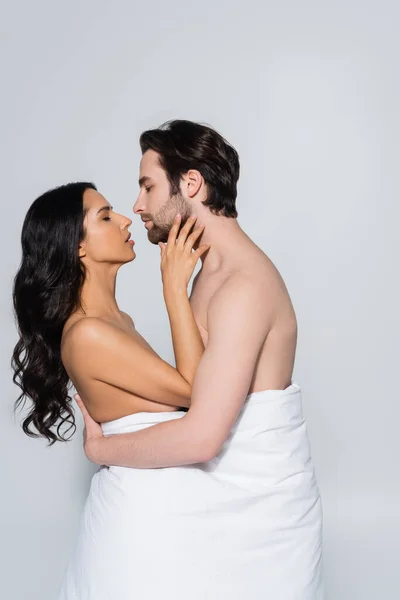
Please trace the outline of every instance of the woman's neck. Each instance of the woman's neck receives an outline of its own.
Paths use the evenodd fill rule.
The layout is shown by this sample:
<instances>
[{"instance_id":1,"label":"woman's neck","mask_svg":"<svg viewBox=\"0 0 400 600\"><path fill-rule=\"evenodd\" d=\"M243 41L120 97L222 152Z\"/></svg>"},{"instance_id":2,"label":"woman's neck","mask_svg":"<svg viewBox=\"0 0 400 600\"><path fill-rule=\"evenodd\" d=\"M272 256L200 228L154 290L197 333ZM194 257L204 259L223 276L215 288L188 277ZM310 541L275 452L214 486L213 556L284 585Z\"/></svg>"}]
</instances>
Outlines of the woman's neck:
<instances>
[{"instance_id":1,"label":"woman's neck","mask_svg":"<svg viewBox=\"0 0 400 600\"><path fill-rule=\"evenodd\" d=\"M117 270L114 266L105 270L104 265L96 265L97 268L87 268L85 281L81 293L81 306L86 316L109 316L121 313L120 312L115 296Z\"/></svg>"}]
</instances>

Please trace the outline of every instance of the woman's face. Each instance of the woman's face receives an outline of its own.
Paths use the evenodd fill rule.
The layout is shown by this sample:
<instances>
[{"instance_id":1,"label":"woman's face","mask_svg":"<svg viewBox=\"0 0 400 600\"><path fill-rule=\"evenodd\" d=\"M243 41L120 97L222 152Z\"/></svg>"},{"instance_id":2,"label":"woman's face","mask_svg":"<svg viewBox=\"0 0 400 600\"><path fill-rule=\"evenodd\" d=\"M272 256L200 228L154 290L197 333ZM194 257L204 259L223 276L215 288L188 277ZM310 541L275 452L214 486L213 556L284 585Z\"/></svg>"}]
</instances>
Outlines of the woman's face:
<instances>
[{"instance_id":1,"label":"woman's face","mask_svg":"<svg viewBox=\"0 0 400 600\"><path fill-rule=\"evenodd\" d=\"M105 198L97 191L89 189L84 192L84 207L86 214L84 221L84 227L85 235L79 247L79 255L85 264L108 263L119 265L132 261L136 256L134 249L134 241L130 239L128 228L132 223L130 219L115 212Z\"/></svg>"}]
</instances>

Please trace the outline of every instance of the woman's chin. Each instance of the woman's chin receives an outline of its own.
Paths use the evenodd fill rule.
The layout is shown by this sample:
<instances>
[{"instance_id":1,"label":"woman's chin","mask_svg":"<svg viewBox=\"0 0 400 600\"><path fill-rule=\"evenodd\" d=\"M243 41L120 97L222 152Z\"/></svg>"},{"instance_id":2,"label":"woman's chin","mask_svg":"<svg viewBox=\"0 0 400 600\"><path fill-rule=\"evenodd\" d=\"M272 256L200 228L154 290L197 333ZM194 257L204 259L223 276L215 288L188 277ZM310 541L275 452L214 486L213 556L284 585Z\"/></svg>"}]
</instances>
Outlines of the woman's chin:
<instances>
[{"instance_id":1,"label":"woman's chin","mask_svg":"<svg viewBox=\"0 0 400 600\"><path fill-rule=\"evenodd\" d=\"M130 253L125 253L125 256L120 256L118 260L112 261L113 264L118 264L118 269L122 266L131 262L135 260L136 256L135 250L131 249Z\"/></svg>"}]
</instances>

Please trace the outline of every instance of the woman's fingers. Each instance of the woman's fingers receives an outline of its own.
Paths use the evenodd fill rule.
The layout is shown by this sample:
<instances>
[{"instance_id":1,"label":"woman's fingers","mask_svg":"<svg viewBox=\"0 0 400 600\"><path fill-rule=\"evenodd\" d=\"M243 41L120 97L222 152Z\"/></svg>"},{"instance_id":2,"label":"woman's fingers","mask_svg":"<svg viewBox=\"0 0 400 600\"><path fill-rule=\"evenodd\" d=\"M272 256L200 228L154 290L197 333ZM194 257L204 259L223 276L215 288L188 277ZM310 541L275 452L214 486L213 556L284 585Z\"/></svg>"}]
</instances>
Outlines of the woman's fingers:
<instances>
[{"instance_id":1,"label":"woman's fingers","mask_svg":"<svg viewBox=\"0 0 400 600\"><path fill-rule=\"evenodd\" d=\"M188 237L185 244L185 249L190 253L195 243L204 231L204 225L197 226L194 230Z\"/></svg>"},{"instance_id":2,"label":"woman's fingers","mask_svg":"<svg viewBox=\"0 0 400 600\"><path fill-rule=\"evenodd\" d=\"M210 244L206 244L206 245L201 246L195 251L194 251L192 255L195 262L206 252L210 249L211 245Z\"/></svg>"},{"instance_id":3,"label":"woman's fingers","mask_svg":"<svg viewBox=\"0 0 400 600\"><path fill-rule=\"evenodd\" d=\"M184 225L179 233L179 236L177 240L177 244L181 247L182 247L186 244L185 243L190 231L194 225L195 222L197 218L196 216L191 216Z\"/></svg>"},{"instance_id":4,"label":"woman's fingers","mask_svg":"<svg viewBox=\"0 0 400 600\"><path fill-rule=\"evenodd\" d=\"M186 256L192 254L194 244L198 241L204 230L204 224L197 227L190 233L196 222L197 216L191 216L179 232L179 228L181 221L181 216L177 214L169 234L167 245L166 245L161 242L158 244L161 251L161 259L169 257L170 258L176 258L180 255ZM197 249L194 258L195 262L205 252L209 249L210 245L204 245Z\"/></svg>"},{"instance_id":5,"label":"woman's fingers","mask_svg":"<svg viewBox=\"0 0 400 600\"><path fill-rule=\"evenodd\" d=\"M166 247L164 243L163 242L159 242L160 251L161 257L162 259L164 256Z\"/></svg>"},{"instance_id":6,"label":"woman's fingers","mask_svg":"<svg viewBox=\"0 0 400 600\"><path fill-rule=\"evenodd\" d=\"M173 222L173 224L169 232L167 243L169 247L173 247L175 244L181 221L181 216L179 213L175 218Z\"/></svg>"}]
</instances>

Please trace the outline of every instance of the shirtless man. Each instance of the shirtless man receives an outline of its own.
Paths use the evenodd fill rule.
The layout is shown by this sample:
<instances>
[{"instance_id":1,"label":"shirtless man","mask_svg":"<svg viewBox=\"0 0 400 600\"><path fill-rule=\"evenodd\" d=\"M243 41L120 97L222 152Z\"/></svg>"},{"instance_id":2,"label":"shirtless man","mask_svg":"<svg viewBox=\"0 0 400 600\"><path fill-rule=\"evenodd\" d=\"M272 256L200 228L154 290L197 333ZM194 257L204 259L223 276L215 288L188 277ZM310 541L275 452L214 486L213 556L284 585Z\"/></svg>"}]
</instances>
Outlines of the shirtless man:
<instances>
[{"instance_id":1,"label":"shirtless man","mask_svg":"<svg viewBox=\"0 0 400 600\"><path fill-rule=\"evenodd\" d=\"M209 461L219 453L249 393L270 389L283 390L291 384L295 355L297 332L296 318L285 284L272 262L239 226L235 206L237 181L239 176L239 162L237 152L213 129L187 121L174 121L159 129L146 132L141 136L142 157L139 178L140 192L133 211L140 216L148 232L148 239L168 253L167 238L172 225L174 234L193 215L205 228L199 244L211 244L210 250L202 258L202 267L193 282L191 304L205 347L193 386L191 405L185 417L130 434L103 437L99 425L91 419L77 395L77 401L83 413L86 427L85 453L94 463L141 468L167 467Z\"/></svg>"},{"instance_id":2,"label":"shirtless man","mask_svg":"<svg viewBox=\"0 0 400 600\"><path fill-rule=\"evenodd\" d=\"M127 538L125 550L119 554L118 563L128 560L122 576L139 564L144 583L139 587L137 570L126 598L140 591L139 596L152 600L159 597L174 598L252 600L270 598L276 600L323 600L321 548L321 504L310 453L305 422L302 414L300 389L292 380L297 332L294 310L282 278L268 258L238 225L235 204L239 165L237 153L219 134L207 127L185 121L176 121L141 135L140 193L133 210L143 219L151 243L160 244L164 283L174 281L172 287L192 310L205 347L194 378L188 412L162 413L159 421L147 413L136 416L148 425L122 434L126 420L135 422L136 414L103 425L106 433L91 417L78 396L77 401L85 419L85 451L90 461L108 466L115 489L109 498L100 488L100 504L92 494L88 522L107 523L115 510L115 498L128 500L128 506L122 505L122 518L112 531ZM189 306L186 284L176 284L182 279L173 257L180 249L194 218L205 230L195 243L203 264L194 282ZM181 328L186 314L183 307L179 316L170 314L171 323L180 320L180 336L187 334L189 325ZM152 563L158 579L150 578L153 586L150 591L145 569ZM135 381L145 372L136 359L131 368L138 371ZM154 386L158 378L142 377ZM117 491L131 480L133 487ZM175 356L182 359L174 339ZM175 579L176 564L181 566ZM176 237L183 224L182 235ZM112 368L121 371L120 364Z\"/></svg>"}]
</instances>

